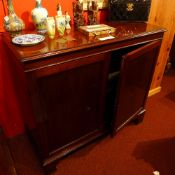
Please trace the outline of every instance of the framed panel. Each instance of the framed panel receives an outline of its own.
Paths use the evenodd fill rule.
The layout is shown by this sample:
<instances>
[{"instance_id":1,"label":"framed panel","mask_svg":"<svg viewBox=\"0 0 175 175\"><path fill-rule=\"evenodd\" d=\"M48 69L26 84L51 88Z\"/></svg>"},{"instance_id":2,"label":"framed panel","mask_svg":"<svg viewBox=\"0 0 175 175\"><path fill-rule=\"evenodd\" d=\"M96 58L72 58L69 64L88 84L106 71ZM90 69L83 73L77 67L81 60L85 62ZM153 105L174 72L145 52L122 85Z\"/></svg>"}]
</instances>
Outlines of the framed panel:
<instances>
[{"instance_id":1,"label":"framed panel","mask_svg":"<svg viewBox=\"0 0 175 175\"><path fill-rule=\"evenodd\" d=\"M121 128L131 120L138 115L143 111L148 93L154 70L159 50L161 42L159 39L158 41L152 42L136 49L123 56L123 59L121 65L120 75L122 75L120 78L119 82L120 84L118 88L118 93L116 98L115 113L115 117L113 123L113 134Z\"/></svg>"}]
</instances>

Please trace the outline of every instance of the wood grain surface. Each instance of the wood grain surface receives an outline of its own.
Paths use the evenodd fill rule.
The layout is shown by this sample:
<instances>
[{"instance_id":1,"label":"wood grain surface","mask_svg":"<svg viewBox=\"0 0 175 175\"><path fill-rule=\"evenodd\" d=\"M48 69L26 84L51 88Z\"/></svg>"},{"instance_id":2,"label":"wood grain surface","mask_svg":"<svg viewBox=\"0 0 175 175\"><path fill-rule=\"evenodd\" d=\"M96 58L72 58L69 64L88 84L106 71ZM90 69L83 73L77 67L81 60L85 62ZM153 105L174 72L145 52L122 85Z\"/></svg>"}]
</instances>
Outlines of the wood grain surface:
<instances>
[{"instance_id":1,"label":"wood grain surface","mask_svg":"<svg viewBox=\"0 0 175 175\"><path fill-rule=\"evenodd\" d=\"M149 19L148 22L154 24L164 27L167 31L164 36L163 40L162 45L158 59L154 75L151 87L152 90L157 88L160 86L161 82L163 76L167 61L169 57L169 54L174 36L175 30L175 1L169 0L152 0L152 2Z\"/></svg>"}]
</instances>

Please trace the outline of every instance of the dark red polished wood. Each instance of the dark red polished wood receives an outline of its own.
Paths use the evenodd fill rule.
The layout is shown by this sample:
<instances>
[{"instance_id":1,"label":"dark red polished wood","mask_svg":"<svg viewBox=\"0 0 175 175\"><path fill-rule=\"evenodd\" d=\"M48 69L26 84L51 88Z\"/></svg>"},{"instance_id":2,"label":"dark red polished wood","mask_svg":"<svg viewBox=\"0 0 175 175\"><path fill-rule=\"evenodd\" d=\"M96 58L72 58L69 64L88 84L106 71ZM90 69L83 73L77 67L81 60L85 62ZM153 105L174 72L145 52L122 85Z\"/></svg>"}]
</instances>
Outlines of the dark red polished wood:
<instances>
[{"instance_id":1,"label":"dark red polished wood","mask_svg":"<svg viewBox=\"0 0 175 175\"><path fill-rule=\"evenodd\" d=\"M143 38L140 42L147 36L151 37L151 35L158 34L162 35L160 34L165 31L165 30L160 27L152 25L145 23L109 23L108 25L112 26L116 28L116 31L117 32L110 34L116 38L112 40L101 41L100 42L98 38L103 37L101 36L87 37L87 36L76 30L72 29L70 34L65 34L64 38L66 39L65 42L60 41L60 39L58 35L54 40L50 40L46 35L46 40L42 43L38 45L30 47L20 47L13 44L11 44L11 37L8 33L4 35L6 41L8 45L21 62L24 62L33 60L38 59L42 59L46 57L58 54L67 53L74 51L91 48L91 47L100 46L113 43L125 41L133 39L139 39ZM27 33L32 33L30 32L24 32Z\"/></svg>"},{"instance_id":2,"label":"dark red polished wood","mask_svg":"<svg viewBox=\"0 0 175 175\"><path fill-rule=\"evenodd\" d=\"M27 82L28 92L34 115L34 119L36 126L33 130L29 130L29 134L44 166L48 165L57 159L64 156L80 147L112 130L118 130L132 119L139 117L144 110L144 107L156 61L158 52L164 32L162 28L144 23L109 23L110 26L116 27L116 32L111 34L115 38L110 40L100 41L99 38L104 36L87 37L78 31L72 29L71 34L65 34L64 39L57 36L51 41L47 36L43 43L31 47L18 46L11 43L11 37L8 33L3 35L6 51L8 52L9 58L17 60L22 66Z\"/></svg>"},{"instance_id":3,"label":"dark red polished wood","mask_svg":"<svg viewBox=\"0 0 175 175\"><path fill-rule=\"evenodd\" d=\"M171 63L174 69L175 67L175 36L173 40L173 41L170 52L169 56L169 60Z\"/></svg>"},{"instance_id":4,"label":"dark red polished wood","mask_svg":"<svg viewBox=\"0 0 175 175\"><path fill-rule=\"evenodd\" d=\"M30 81L29 88L31 98L37 122L39 127L36 130L34 135L43 135L37 137L36 141L40 145L46 145L37 149L41 154L43 158L52 157L53 154L61 151L63 147L69 143L73 144L72 142L81 138L85 137L89 137L89 134L98 133L98 130L103 130L105 126L103 114L104 108L105 88L107 77L107 72L109 59L109 53L104 54L98 54L94 56L88 56L83 59L70 61L61 65L56 65L51 68L49 67L31 72L27 72L27 76ZM70 152L68 148L66 152Z\"/></svg>"},{"instance_id":5,"label":"dark red polished wood","mask_svg":"<svg viewBox=\"0 0 175 175\"><path fill-rule=\"evenodd\" d=\"M122 75L120 79L116 100L116 104L114 121L112 122L113 128L113 132L115 132L121 128L136 116L141 114L140 113L145 113L144 109L145 103L147 98L150 85L151 82L154 69L158 55L161 42L162 41L156 41L142 46L138 48L132 47L129 48L124 50L125 54L123 56L121 65L120 72ZM128 49L131 52L127 53ZM115 55L116 58L119 55Z\"/></svg>"}]
</instances>

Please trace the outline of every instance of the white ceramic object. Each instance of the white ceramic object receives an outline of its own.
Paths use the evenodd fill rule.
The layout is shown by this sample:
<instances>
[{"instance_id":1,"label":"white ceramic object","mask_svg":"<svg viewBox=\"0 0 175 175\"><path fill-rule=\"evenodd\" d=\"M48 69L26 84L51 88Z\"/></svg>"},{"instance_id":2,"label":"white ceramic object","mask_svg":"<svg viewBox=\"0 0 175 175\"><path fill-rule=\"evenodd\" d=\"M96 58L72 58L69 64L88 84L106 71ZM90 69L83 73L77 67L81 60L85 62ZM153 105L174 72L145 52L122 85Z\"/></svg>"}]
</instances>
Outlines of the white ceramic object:
<instances>
[{"instance_id":1,"label":"white ceramic object","mask_svg":"<svg viewBox=\"0 0 175 175\"><path fill-rule=\"evenodd\" d=\"M6 30L7 31L11 32L15 32L23 30L25 27L25 25L22 19L17 16L14 10L13 3L12 5L12 0L7 0L8 15L4 17L4 26Z\"/></svg>"},{"instance_id":2,"label":"white ceramic object","mask_svg":"<svg viewBox=\"0 0 175 175\"><path fill-rule=\"evenodd\" d=\"M35 34L23 34L25 35L20 35L15 37L12 39L12 43L19 45L25 46L29 46L38 44L42 42L43 40L44 42L45 37L43 35Z\"/></svg>"},{"instance_id":3,"label":"white ceramic object","mask_svg":"<svg viewBox=\"0 0 175 175\"><path fill-rule=\"evenodd\" d=\"M57 16L62 16L62 9L60 4L58 4L57 7Z\"/></svg>"},{"instance_id":4,"label":"white ceramic object","mask_svg":"<svg viewBox=\"0 0 175 175\"><path fill-rule=\"evenodd\" d=\"M37 30L42 33L46 32L46 20L48 16L48 13L46 9L42 7L41 2L41 0L36 0L36 6L32 11L31 13L33 22L35 25Z\"/></svg>"},{"instance_id":5,"label":"white ceramic object","mask_svg":"<svg viewBox=\"0 0 175 175\"><path fill-rule=\"evenodd\" d=\"M67 13L69 12L66 12L65 17L65 27L68 31L69 30L71 29L70 22L71 19L69 14Z\"/></svg>"},{"instance_id":6,"label":"white ceramic object","mask_svg":"<svg viewBox=\"0 0 175 175\"><path fill-rule=\"evenodd\" d=\"M65 31L65 25L66 27L65 20L65 16L63 15L61 16L57 16L55 17L56 25L57 30L60 36L63 36Z\"/></svg>"},{"instance_id":7,"label":"white ceramic object","mask_svg":"<svg viewBox=\"0 0 175 175\"><path fill-rule=\"evenodd\" d=\"M46 20L46 25L47 33L50 39L54 39L55 35L55 22L54 17L48 17Z\"/></svg>"}]
</instances>

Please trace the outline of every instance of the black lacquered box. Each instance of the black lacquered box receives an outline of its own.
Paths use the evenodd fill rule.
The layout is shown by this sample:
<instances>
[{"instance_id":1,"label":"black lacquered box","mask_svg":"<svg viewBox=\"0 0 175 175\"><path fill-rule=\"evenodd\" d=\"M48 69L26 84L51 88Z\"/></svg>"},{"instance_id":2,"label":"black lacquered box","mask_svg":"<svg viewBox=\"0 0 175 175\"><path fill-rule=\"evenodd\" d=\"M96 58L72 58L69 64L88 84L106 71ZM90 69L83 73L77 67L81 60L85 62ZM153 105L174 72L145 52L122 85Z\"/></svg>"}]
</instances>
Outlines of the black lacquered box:
<instances>
[{"instance_id":1,"label":"black lacquered box","mask_svg":"<svg viewBox=\"0 0 175 175\"><path fill-rule=\"evenodd\" d=\"M118 20L131 21L146 21L148 20L149 12L150 12L151 0L109 0L109 20L112 21Z\"/></svg>"}]
</instances>

